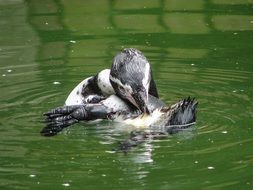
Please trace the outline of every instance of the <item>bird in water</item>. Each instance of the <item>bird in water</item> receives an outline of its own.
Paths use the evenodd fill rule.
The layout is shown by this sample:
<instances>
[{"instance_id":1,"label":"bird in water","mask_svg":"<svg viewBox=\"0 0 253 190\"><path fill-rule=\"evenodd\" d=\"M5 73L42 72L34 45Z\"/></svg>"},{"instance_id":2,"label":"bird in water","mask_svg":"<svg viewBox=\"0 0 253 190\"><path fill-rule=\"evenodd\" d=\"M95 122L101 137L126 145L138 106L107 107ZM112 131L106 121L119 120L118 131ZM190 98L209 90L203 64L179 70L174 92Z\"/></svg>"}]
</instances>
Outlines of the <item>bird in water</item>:
<instances>
[{"instance_id":1,"label":"bird in water","mask_svg":"<svg viewBox=\"0 0 253 190\"><path fill-rule=\"evenodd\" d=\"M130 49L125 49L117 55L115 57L111 69L105 69L101 71L96 75L88 78L79 83L72 91L69 95L65 102L65 105L81 105L89 103L97 103L111 95L115 94L125 101L129 103L129 107L132 105L145 112L148 112L145 105L149 94L155 97L159 98L157 89L153 78L150 64L144 55L137 49L129 48Z\"/></svg>"},{"instance_id":2,"label":"bird in water","mask_svg":"<svg viewBox=\"0 0 253 190\"><path fill-rule=\"evenodd\" d=\"M151 137L161 136L168 133L173 133L191 125L195 123L197 103L194 99L189 98L181 100L171 106L167 106L159 99L155 81L154 81L150 64L145 56L138 50L133 48L125 49L114 57L111 69L106 69L100 72L96 75L88 78L84 80L75 87L69 95L65 102L65 105L51 110L44 114L46 123L46 127L42 129L41 134L45 136L51 136L55 135L67 127L81 121L90 121L98 119L107 119L136 126L144 126L153 130L145 134L137 134L131 133L129 140L122 143L120 147L121 150L126 150L144 140Z\"/></svg>"}]
</instances>

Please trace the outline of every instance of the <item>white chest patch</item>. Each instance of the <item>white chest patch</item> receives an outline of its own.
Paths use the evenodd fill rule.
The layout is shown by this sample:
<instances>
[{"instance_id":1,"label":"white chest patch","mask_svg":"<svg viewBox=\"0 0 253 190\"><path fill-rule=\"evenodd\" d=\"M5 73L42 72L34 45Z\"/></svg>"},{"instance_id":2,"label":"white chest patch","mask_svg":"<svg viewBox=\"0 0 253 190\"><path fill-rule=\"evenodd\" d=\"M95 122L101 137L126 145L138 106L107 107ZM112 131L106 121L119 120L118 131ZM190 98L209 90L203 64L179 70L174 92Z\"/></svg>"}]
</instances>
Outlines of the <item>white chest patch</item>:
<instances>
[{"instance_id":1,"label":"white chest patch","mask_svg":"<svg viewBox=\"0 0 253 190\"><path fill-rule=\"evenodd\" d=\"M134 119L127 119L123 121L125 123L129 125L132 125L136 127L148 127L157 122L163 114L163 113L158 110L154 110L150 115L141 115Z\"/></svg>"},{"instance_id":2,"label":"white chest patch","mask_svg":"<svg viewBox=\"0 0 253 190\"><path fill-rule=\"evenodd\" d=\"M112 95L110 96L106 99L102 101L103 102L101 103L110 109L114 112L123 111L129 111L129 109L128 105L117 96L116 95Z\"/></svg>"},{"instance_id":3,"label":"white chest patch","mask_svg":"<svg viewBox=\"0 0 253 190\"><path fill-rule=\"evenodd\" d=\"M114 94L115 94L115 92L112 86L111 85L109 78L110 74L110 69L106 69L99 72L97 82L98 82L98 86L101 90L104 95L107 96Z\"/></svg>"}]
</instances>

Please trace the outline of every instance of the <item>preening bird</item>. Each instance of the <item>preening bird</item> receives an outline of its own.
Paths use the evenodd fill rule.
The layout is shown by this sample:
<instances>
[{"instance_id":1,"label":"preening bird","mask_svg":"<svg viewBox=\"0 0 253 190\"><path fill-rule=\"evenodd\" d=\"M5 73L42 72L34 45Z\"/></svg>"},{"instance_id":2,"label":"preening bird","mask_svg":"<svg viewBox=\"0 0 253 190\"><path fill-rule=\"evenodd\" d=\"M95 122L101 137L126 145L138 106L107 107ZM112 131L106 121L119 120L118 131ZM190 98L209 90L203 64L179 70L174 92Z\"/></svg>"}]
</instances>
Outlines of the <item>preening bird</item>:
<instances>
[{"instance_id":1,"label":"preening bird","mask_svg":"<svg viewBox=\"0 0 253 190\"><path fill-rule=\"evenodd\" d=\"M190 98L181 100L171 106L167 106L159 99L155 81L154 81L150 64L145 56L138 49L128 48L130 49L125 49L114 57L111 69L112 70L106 69L100 72L96 75L88 78L84 80L75 87L69 95L65 102L65 105L51 110L44 114L46 123L46 127L42 129L41 134L45 136L52 136L63 130L65 128L81 121L89 121L99 119L107 119L125 123L136 126L141 125L145 127L158 127L167 131L176 128L193 125L196 119L196 115L197 101Z\"/></svg>"}]
</instances>

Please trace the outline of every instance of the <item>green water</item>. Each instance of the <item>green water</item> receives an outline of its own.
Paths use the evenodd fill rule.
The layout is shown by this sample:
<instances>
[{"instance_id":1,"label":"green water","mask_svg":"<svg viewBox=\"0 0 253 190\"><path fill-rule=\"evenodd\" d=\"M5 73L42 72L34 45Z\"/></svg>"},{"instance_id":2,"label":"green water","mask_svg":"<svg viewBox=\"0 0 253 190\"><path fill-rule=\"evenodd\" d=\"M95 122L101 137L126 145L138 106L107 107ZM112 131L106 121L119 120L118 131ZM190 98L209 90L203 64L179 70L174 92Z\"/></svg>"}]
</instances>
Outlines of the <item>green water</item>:
<instances>
[{"instance_id":1,"label":"green water","mask_svg":"<svg viewBox=\"0 0 253 190\"><path fill-rule=\"evenodd\" d=\"M8 0L0 2L0 128L0 189L142 189L253 189L253 35L253 0L198 0L122 1L40 0ZM124 47L133 47L141 49L151 63L161 98L168 104L190 95L197 98L199 105L197 123L192 129L169 137L165 139L147 142L131 150L127 155L111 152L118 142L126 138L131 130L122 130L117 124L108 122L77 125L52 138L41 137L39 133L43 126L41 114L51 108L62 105L68 94L78 82L102 69L110 67L112 58Z\"/></svg>"}]
</instances>

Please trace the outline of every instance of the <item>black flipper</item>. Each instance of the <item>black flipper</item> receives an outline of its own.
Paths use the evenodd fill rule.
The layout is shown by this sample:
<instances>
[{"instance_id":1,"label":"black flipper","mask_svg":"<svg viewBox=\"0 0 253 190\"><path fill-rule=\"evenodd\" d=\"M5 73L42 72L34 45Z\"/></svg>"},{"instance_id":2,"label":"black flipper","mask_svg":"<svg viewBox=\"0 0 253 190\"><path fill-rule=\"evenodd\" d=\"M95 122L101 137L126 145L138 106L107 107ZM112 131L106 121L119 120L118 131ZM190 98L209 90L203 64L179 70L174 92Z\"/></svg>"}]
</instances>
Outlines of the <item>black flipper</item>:
<instances>
[{"instance_id":1,"label":"black flipper","mask_svg":"<svg viewBox=\"0 0 253 190\"><path fill-rule=\"evenodd\" d=\"M85 121L99 119L103 119L107 118L110 113L108 111L108 107L107 109L104 105L98 104L87 104L85 105L63 106L51 110L43 114L45 117L46 127L43 128L40 133L45 136L53 136L64 129L65 128L69 126L79 122L80 121Z\"/></svg>"}]
</instances>

